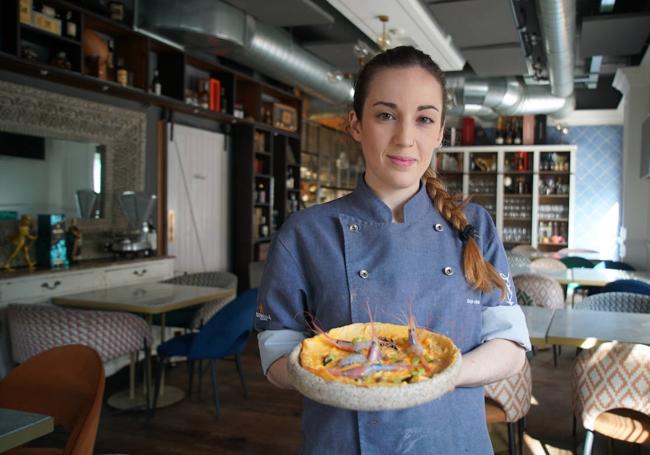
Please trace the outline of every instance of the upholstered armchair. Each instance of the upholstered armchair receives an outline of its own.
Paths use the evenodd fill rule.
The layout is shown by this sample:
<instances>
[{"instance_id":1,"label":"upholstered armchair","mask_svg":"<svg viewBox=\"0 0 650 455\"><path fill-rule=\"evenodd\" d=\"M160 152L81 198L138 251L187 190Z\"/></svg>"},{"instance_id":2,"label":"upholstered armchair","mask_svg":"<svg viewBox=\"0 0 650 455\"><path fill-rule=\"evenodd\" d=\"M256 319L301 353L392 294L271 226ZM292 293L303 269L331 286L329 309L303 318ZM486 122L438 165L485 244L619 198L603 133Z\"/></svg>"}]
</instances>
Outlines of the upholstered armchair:
<instances>
[{"instance_id":1,"label":"upholstered armchair","mask_svg":"<svg viewBox=\"0 0 650 455\"><path fill-rule=\"evenodd\" d=\"M523 438L525 417L531 407L532 383L530 366L527 360L519 373L494 383L485 386L486 419L488 423L497 423L506 422L508 426L509 455L523 454ZM519 451L515 447L515 432L518 432L519 446Z\"/></svg>"}]
</instances>

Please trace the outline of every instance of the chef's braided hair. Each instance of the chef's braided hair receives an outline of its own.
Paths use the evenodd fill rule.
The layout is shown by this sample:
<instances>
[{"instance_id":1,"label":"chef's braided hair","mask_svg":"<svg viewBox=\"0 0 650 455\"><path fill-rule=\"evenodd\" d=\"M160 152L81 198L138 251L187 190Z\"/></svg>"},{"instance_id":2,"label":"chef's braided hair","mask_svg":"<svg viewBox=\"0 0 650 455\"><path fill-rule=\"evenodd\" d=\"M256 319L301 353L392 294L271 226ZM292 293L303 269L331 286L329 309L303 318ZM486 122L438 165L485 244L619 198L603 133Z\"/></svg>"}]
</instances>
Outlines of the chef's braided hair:
<instances>
[{"instance_id":1,"label":"chef's braided hair","mask_svg":"<svg viewBox=\"0 0 650 455\"><path fill-rule=\"evenodd\" d=\"M441 180L437 178L435 171L430 166L422 177L428 193L436 208L451 225L458 231L464 245L463 250L463 267L466 280L472 285L483 292L489 292L496 288L500 289L502 299L506 294L506 284L494 267L482 257L480 248L476 240L477 236L476 230L469 224L464 212L464 208L468 201L463 199L460 194L450 194ZM443 105L441 115L441 128L443 127L447 108L446 101L445 76L441 69L427 54L410 46L398 46L377 55L364 66L360 72L355 85L353 108L358 119L362 120L363 106L367 96L370 84L377 73L386 68L399 68L415 66L422 68L429 72L441 85Z\"/></svg>"}]
</instances>

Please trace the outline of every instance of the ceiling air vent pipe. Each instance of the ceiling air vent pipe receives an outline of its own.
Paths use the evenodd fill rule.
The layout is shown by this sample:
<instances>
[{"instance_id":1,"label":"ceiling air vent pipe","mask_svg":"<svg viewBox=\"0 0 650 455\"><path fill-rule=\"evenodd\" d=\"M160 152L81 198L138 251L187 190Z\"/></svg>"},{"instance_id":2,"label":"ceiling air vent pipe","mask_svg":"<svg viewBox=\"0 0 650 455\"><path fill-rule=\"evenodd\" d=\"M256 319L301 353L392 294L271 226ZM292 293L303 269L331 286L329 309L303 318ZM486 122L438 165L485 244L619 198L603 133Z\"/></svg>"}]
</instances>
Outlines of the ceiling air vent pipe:
<instances>
[{"instance_id":1,"label":"ceiling air vent pipe","mask_svg":"<svg viewBox=\"0 0 650 455\"><path fill-rule=\"evenodd\" d=\"M351 101L352 87L351 81L345 79L334 82L329 81L327 76L337 69L318 58L295 43L289 33L283 29L267 25L257 20L243 11L219 0L140 0L138 6L138 23L140 28L168 37L173 41L182 44L187 49L226 57L290 85L299 87L306 92L334 103L347 103Z\"/></svg>"},{"instance_id":2,"label":"ceiling air vent pipe","mask_svg":"<svg viewBox=\"0 0 650 455\"><path fill-rule=\"evenodd\" d=\"M448 112L454 116L475 115L486 118L492 118L498 115L550 114L554 117L561 118L569 114L575 107L573 71L574 64L575 0L540 0L538 3L540 23L544 37L544 44L547 57L550 86L533 86L524 84L520 78L511 77L503 78L482 78L450 77L447 84L455 105Z\"/></svg>"}]
</instances>

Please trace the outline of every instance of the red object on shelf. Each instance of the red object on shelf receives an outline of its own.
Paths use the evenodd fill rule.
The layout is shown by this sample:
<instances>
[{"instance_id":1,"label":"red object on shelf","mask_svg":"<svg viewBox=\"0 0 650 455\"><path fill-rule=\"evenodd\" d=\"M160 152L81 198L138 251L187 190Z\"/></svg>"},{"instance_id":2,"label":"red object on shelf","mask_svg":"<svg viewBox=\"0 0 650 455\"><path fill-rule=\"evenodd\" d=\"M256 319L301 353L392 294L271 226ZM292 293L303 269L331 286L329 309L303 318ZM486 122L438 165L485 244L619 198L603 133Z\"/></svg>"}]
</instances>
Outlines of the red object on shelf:
<instances>
[{"instance_id":1,"label":"red object on shelf","mask_svg":"<svg viewBox=\"0 0 650 455\"><path fill-rule=\"evenodd\" d=\"M475 137L475 120L470 117L463 117L463 126L462 141L463 145L474 145Z\"/></svg>"},{"instance_id":2,"label":"red object on shelf","mask_svg":"<svg viewBox=\"0 0 650 455\"><path fill-rule=\"evenodd\" d=\"M221 111L220 101L221 93L220 81L217 79L212 79L212 77L209 81L209 89L210 97L209 110L219 112Z\"/></svg>"}]
</instances>

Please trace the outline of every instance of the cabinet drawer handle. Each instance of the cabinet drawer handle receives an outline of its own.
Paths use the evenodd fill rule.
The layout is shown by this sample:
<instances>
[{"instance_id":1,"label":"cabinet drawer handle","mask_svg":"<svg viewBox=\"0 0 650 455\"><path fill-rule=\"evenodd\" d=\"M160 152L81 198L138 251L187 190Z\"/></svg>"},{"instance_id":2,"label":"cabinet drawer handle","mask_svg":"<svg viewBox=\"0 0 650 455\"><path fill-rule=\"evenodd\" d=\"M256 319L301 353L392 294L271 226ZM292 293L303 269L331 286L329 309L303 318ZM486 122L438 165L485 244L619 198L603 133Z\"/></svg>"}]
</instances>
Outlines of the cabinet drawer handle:
<instances>
[{"instance_id":1,"label":"cabinet drawer handle","mask_svg":"<svg viewBox=\"0 0 650 455\"><path fill-rule=\"evenodd\" d=\"M53 290L57 288L61 283L61 282L57 280L51 286L50 284L46 282L41 285L42 288L45 288L49 290Z\"/></svg>"},{"instance_id":2,"label":"cabinet drawer handle","mask_svg":"<svg viewBox=\"0 0 650 455\"><path fill-rule=\"evenodd\" d=\"M133 271L133 274L139 277L140 277L144 276L147 272L147 269L143 269L140 271L137 270Z\"/></svg>"}]
</instances>

